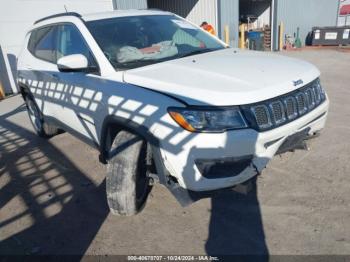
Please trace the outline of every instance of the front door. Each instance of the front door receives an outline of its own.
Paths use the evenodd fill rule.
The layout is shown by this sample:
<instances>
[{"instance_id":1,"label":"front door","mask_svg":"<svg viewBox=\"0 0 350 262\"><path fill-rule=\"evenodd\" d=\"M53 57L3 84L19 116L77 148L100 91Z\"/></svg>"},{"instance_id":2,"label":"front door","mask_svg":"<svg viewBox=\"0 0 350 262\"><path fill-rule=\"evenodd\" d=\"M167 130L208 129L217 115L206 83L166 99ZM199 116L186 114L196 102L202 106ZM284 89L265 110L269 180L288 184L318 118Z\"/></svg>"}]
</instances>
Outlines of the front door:
<instances>
[{"instance_id":1,"label":"front door","mask_svg":"<svg viewBox=\"0 0 350 262\"><path fill-rule=\"evenodd\" d=\"M61 93L56 96L60 98L60 104L62 105L61 112L56 112L58 120L67 126L70 131L74 131L95 143L97 143L97 137L95 125L95 122L98 117L98 113L103 93L97 90L102 84L100 78L96 73L72 72L59 72L58 75L60 85L57 89ZM75 54L82 54L89 60L89 67L94 67L98 71L97 63L93 56L91 51L83 37L78 29L74 24L66 24L58 25L57 32L58 32L57 59L58 60L62 57Z\"/></svg>"}]
</instances>

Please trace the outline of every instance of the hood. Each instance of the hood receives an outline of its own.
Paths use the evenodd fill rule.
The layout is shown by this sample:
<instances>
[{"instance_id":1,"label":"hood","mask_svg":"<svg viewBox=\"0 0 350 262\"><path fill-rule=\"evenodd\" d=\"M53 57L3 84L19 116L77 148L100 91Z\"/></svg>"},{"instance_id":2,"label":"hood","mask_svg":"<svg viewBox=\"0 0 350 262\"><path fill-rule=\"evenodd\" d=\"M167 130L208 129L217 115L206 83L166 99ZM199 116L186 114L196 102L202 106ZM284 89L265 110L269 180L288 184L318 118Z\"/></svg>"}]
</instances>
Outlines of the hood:
<instances>
[{"instance_id":1,"label":"hood","mask_svg":"<svg viewBox=\"0 0 350 262\"><path fill-rule=\"evenodd\" d=\"M220 106L241 105L254 103L266 100L295 90L316 79L320 74L317 68L306 62L295 59L263 52L249 51L244 51L232 48L173 60L140 68L129 70L124 72L124 80L125 82L168 94L182 100L188 104L193 105L211 105Z\"/></svg>"}]
</instances>

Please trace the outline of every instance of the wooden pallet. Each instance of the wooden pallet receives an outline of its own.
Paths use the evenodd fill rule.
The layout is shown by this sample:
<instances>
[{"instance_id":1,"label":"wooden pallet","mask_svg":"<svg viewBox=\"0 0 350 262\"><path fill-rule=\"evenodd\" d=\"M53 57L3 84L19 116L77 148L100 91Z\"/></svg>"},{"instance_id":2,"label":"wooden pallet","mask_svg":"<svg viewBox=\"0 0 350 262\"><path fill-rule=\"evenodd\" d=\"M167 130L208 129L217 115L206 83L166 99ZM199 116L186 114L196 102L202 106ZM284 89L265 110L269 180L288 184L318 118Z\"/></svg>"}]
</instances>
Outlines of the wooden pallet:
<instances>
[{"instance_id":1,"label":"wooden pallet","mask_svg":"<svg viewBox=\"0 0 350 262\"><path fill-rule=\"evenodd\" d=\"M267 27L265 27L264 30L264 46L265 50L270 50L271 48L271 28Z\"/></svg>"}]
</instances>

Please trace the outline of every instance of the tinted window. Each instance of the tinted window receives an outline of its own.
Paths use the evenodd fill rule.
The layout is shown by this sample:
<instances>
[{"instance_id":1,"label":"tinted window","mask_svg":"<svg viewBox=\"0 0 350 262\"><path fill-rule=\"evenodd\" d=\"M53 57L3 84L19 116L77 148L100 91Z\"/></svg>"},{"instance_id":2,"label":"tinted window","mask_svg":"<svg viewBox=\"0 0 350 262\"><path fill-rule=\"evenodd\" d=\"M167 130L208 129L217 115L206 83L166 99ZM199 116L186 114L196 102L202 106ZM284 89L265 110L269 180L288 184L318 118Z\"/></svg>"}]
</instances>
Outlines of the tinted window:
<instances>
[{"instance_id":1,"label":"tinted window","mask_svg":"<svg viewBox=\"0 0 350 262\"><path fill-rule=\"evenodd\" d=\"M31 33L31 35L28 47L29 51L35 56L46 61L56 63L56 48L57 36L55 27L51 26L50 27L46 27L35 30Z\"/></svg>"},{"instance_id":2,"label":"tinted window","mask_svg":"<svg viewBox=\"0 0 350 262\"><path fill-rule=\"evenodd\" d=\"M89 62L90 66L95 64L92 54L83 37L77 28L73 25L65 24L67 25L62 25L58 26L58 36L57 55L57 59L58 59L64 56L76 54L81 54L87 57Z\"/></svg>"}]
</instances>

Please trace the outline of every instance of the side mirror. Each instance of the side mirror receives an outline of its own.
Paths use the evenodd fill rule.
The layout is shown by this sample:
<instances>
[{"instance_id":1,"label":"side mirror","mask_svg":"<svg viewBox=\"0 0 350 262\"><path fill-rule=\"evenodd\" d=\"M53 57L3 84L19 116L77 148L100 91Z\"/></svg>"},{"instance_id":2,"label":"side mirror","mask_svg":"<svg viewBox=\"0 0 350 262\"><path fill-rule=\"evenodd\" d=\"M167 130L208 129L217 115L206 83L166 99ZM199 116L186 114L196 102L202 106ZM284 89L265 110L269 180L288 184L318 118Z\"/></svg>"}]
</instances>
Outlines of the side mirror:
<instances>
[{"instance_id":1,"label":"side mirror","mask_svg":"<svg viewBox=\"0 0 350 262\"><path fill-rule=\"evenodd\" d=\"M57 61L57 66L59 71L64 72L90 72L96 70L89 67L88 59L83 55L81 54L72 54L74 55L70 55L62 57Z\"/></svg>"}]
</instances>

